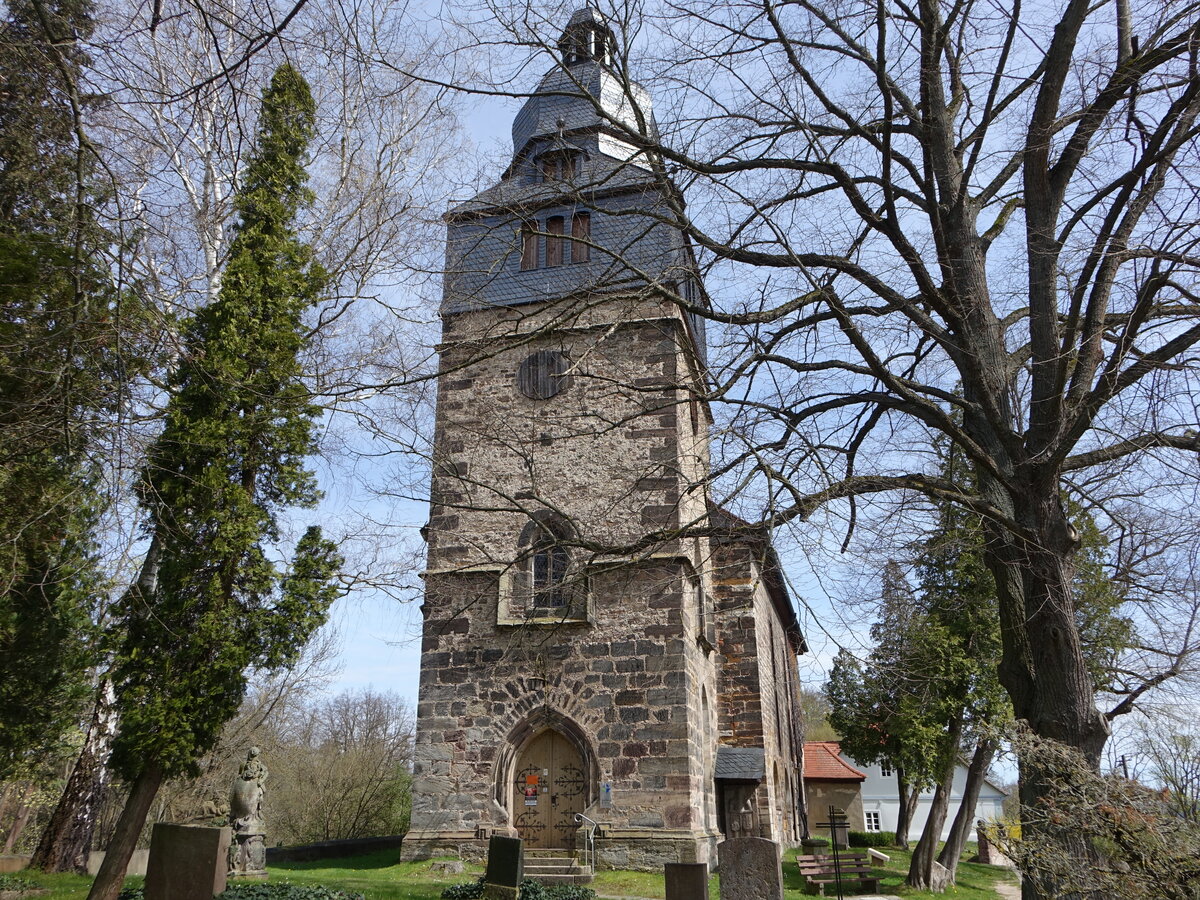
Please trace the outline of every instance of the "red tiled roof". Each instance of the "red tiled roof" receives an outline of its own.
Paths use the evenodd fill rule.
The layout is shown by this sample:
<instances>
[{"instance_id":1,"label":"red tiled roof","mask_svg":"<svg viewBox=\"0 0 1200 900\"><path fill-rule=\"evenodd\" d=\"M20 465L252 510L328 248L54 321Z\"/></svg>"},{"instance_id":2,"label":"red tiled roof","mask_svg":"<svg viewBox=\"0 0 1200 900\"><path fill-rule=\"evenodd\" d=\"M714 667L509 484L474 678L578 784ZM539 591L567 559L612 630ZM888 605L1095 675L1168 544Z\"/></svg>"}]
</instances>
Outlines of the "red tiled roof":
<instances>
[{"instance_id":1,"label":"red tiled roof","mask_svg":"<svg viewBox=\"0 0 1200 900\"><path fill-rule=\"evenodd\" d=\"M862 782L867 778L866 774L851 766L841 758L840 743L833 741L814 741L805 743L803 750L804 780L827 781L847 781Z\"/></svg>"}]
</instances>

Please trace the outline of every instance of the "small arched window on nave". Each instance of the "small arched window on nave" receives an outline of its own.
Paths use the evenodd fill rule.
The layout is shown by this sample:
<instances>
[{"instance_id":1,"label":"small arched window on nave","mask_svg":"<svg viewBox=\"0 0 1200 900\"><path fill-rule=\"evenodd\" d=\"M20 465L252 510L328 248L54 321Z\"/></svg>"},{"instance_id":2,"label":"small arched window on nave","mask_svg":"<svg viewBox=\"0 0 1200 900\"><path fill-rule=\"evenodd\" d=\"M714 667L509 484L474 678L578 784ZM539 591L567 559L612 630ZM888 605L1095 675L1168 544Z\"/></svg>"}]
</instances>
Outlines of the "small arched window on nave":
<instances>
[{"instance_id":1,"label":"small arched window on nave","mask_svg":"<svg viewBox=\"0 0 1200 900\"><path fill-rule=\"evenodd\" d=\"M532 610L551 611L558 616L569 611L572 593L570 581L571 557L569 541L571 532L569 526L562 517L544 510L526 525L520 540L522 579L525 587L528 605Z\"/></svg>"}]
</instances>

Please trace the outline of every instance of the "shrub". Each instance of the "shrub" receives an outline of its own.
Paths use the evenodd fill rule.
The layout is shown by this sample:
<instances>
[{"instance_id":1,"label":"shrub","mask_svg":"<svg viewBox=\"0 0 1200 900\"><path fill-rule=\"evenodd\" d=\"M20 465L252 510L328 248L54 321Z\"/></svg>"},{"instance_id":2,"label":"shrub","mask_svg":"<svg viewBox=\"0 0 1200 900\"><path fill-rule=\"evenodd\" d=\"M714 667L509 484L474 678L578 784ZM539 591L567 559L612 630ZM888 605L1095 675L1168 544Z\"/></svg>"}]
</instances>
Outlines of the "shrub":
<instances>
[{"instance_id":1,"label":"shrub","mask_svg":"<svg viewBox=\"0 0 1200 900\"><path fill-rule=\"evenodd\" d=\"M293 885L285 883L269 883L258 882L235 884L217 896L216 900L364 900L363 895L344 891L320 885Z\"/></svg>"},{"instance_id":2,"label":"shrub","mask_svg":"<svg viewBox=\"0 0 1200 900\"><path fill-rule=\"evenodd\" d=\"M579 885L570 884L544 885L531 879L525 879L520 886L519 900L594 900L596 894L592 889ZM478 900L483 894L483 878L476 882L459 883L446 888L441 895L442 900Z\"/></svg>"},{"instance_id":3,"label":"shrub","mask_svg":"<svg viewBox=\"0 0 1200 900\"><path fill-rule=\"evenodd\" d=\"M477 881L456 884L448 887L441 893L442 900L477 900L483 896L483 883L482 878Z\"/></svg>"},{"instance_id":4,"label":"shrub","mask_svg":"<svg viewBox=\"0 0 1200 900\"><path fill-rule=\"evenodd\" d=\"M596 896L595 891L582 885L570 884L558 884L543 888L545 900L593 900Z\"/></svg>"},{"instance_id":5,"label":"shrub","mask_svg":"<svg viewBox=\"0 0 1200 900\"><path fill-rule=\"evenodd\" d=\"M862 848L879 847L892 847L895 843L895 833L890 831L870 832L850 831L848 835L848 843L850 847Z\"/></svg>"}]
</instances>

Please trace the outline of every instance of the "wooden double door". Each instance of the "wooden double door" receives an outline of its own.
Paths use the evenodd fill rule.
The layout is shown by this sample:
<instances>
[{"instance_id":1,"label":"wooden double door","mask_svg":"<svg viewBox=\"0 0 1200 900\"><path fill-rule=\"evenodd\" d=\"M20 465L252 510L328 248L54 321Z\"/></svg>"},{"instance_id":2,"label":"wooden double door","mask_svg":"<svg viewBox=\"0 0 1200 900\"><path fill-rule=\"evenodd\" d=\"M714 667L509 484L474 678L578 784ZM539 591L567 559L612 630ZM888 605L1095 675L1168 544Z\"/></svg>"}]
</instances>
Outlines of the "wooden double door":
<instances>
[{"instance_id":1,"label":"wooden double door","mask_svg":"<svg viewBox=\"0 0 1200 900\"><path fill-rule=\"evenodd\" d=\"M586 804L587 780L581 756L575 745L557 731L548 730L534 737L522 751L517 763L512 798L515 828L527 847L535 849L554 848L575 849L576 815L582 812Z\"/></svg>"}]
</instances>

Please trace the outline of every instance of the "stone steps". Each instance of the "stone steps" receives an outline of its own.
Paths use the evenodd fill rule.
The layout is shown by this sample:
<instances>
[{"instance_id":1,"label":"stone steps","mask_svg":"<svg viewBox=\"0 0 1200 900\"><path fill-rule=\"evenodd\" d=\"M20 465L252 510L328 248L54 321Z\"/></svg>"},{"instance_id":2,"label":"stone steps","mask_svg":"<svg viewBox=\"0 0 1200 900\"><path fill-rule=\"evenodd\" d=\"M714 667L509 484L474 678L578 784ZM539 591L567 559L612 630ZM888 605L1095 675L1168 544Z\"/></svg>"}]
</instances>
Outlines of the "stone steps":
<instances>
[{"instance_id":1,"label":"stone steps","mask_svg":"<svg viewBox=\"0 0 1200 900\"><path fill-rule=\"evenodd\" d=\"M573 851L563 849L533 849L524 851L524 876L542 883L561 883L588 884L594 879L591 867L580 865Z\"/></svg>"}]
</instances>

